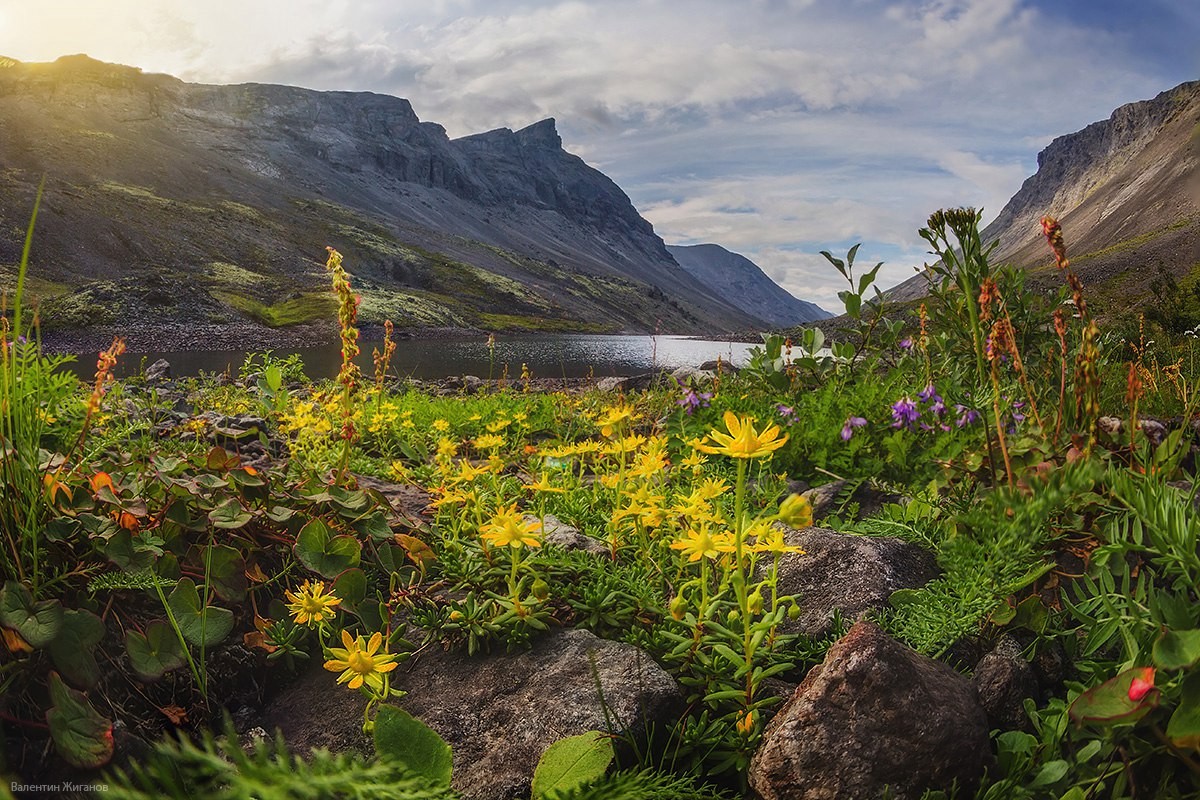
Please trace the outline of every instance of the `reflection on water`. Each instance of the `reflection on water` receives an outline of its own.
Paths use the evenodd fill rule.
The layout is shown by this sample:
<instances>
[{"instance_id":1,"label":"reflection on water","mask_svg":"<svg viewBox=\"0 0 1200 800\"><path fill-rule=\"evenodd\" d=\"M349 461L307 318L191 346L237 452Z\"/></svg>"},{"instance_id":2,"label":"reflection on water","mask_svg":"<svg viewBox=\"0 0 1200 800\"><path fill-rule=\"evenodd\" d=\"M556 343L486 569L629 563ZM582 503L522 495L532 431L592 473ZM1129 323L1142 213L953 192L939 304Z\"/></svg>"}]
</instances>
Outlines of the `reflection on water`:
<instances>
[{"instance_id":1,"label":"reflection on water","mask_svg":"<svg viewBox=\"0 0 1200 800\"><path fill-rule=\"evenodd\" d=\"M656 368L672 369L682 366L695 366L718 358L738 366L745 363L750 345L738 342L693 339L679 336L548 334L496 338L494 360L490 360L486 338L449 340L400 340L390 368L393 373L425 379L468 374L484 377L499 377L506 368L510 378L518 378L525 363L535 377L619 376L643 373ZM117 369L118 377L132 376L161 357L170 361L175 376L225 372L236 375L248 352L187 351L183 352L129 353L122 357ZM311 378L334 378L342 359L337 344L323 347L297 349ZM371 342L364 342L358 363L366 375L372 375ZM75 365L78 374L87 377L95 362L95 354L84 354Z\"/></svg>"}]
</instances>

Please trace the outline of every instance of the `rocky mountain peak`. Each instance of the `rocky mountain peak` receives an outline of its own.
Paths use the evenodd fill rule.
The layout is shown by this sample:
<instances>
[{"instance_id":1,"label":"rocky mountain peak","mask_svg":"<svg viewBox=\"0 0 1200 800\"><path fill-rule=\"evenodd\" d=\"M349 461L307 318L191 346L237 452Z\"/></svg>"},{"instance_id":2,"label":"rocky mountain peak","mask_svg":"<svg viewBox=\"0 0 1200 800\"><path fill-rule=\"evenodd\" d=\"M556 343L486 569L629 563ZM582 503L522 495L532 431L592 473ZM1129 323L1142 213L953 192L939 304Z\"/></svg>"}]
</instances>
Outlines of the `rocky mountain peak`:
<instances>
[{"instance_id":1,"label":"rocky mountain peak","mask_svg":"<svg viewBox=\"0 0 1200 800\"><path fill-rule=\"evenodd\" d=\"M550 149L562 149L562 140L557 131L555 119L551 117L535 123L517 131L515 135L523 145L531 147L538 147Z\"/></svg>"}]
</instances>

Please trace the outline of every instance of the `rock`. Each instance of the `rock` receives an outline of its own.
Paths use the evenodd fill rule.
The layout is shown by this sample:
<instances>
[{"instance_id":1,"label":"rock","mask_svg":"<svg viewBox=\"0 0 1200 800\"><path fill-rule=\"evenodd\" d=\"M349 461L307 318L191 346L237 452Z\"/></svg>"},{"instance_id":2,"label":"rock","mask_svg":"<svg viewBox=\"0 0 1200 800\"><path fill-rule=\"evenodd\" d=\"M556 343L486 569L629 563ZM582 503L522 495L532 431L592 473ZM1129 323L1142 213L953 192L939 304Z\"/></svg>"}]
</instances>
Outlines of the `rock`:
<instances>
[{"instance_id":1,"label":"rock","mask_svg":"<svg viewBox=\"0 0 1200 800\"><path fill-rule=\"evenodd\" d=\"M473 375L465 375L461 377L461 388L464 393L469 394L479 393L486 383L480 378Z\"/></svg>"},{"instance_id":2,"label":"rock","mask_svg":"<svg viewBox=\"0 0 1200 800\"><path fill-rule=\"evenodd\" d=\"M623 391L626 380L624 377L612 376L599 379L596 384L597 390L604 392L612 392Z\"/></svg>"},{"instance_id":3,"label":"rock","mask_svg":"<svg viewBox=\"0 0 1200 800\"><path fill-rule=\"evenodd\" d=\"M547 544L554 545L570 551L582 551L604 556L610 552L609 547L606 543L585 534L575 527L563 523L553 515L547 514L542 521L543 527L543 541ZM538 522L538 517L532 515L525 515L524 520Z\"/></svg>"},{"instance_id":4,"label":"rock","mask_svg":"<svg viewBox=\"0 0 1200 800\"><path fill-rule=\"evenodd\" d=\"M359 488L378 492L401 517L411 522L426 519L432 496L424 489L415 485L397 483L363 475L353 474Z\"/></svg>"},{"instance_id":5,"label":"rock","mask_svg":"<svg viewBox=\"0 0 1200 800\"><path fill-rule=\"evenodd\" d=\"M160 358L146 368L145 375L145 379L148 384L159 383L169 380L172 376L172 369L170 363L165 359Z\"/></svg>"},{"instance_id":6,"label":"rock","mask_svg":"<svg viewBox=\"0 0 1200 800\"><path fill-rule=\"evenodd\" d=\"M1111 436L1116 436L1122 431L1123 424L1121 419L1113 416L1102 416L1097 421L1097 425L1101 431Z\"/></svg>"},{"instance_id":7,"label":"rock","mask_svg":"<svg viewBox=\"0 0 1200 800\"><path fill-rule=\"evenodd\" d=\"M682 366L677 368L670 373L671 377L681 385L686 385L690 380L695 386L709 381L714 377L714 373L700 369L686 366Z\"/></svg>"},{"instance_id":8,"label":"rock","mask_svg":"<svg viewBox=\"0 0 1200 800\"><path fill-rule=\"evenodd\" d=\"M785 554L779 562L779 594L799 594L801 614L798 620L786 620L782 627L784 631L820 638L832 633L835 611L845 620L857 619L870 610L886 607L890 595L896 590L920 587L937 576L939 571L933 555L917 545L895 538L848 535L822 528L788 529L784 538L788 543L802 547L805 552ZM770 562L763 560L760 564L760 578L764 577Z\"/></svg>"},{"instance_id":9,"label":"rock","mask_svg":"<svg viewBox=\"0 0 1200 800\"><path fill-rule=\"evenodd\" d=\"M1024 709L1024 699L1037 697L1038 684L1034 669L1023 655L1021 645L1013 638L1007 635L1000 638L993 649L983 657L975 667L974 681L981 704L986 712L990 727L1005 730L1031 730L1032 725Z\"/></svg>"},{"instance_id":10,"label":"rock","mask_svg":"<svg viewBox=\"0 0 1200 800\"><path fill-rule=\"evenodd\" d=\"M725 374L737 374L741 369L725 359L715 359L701 363L698 367L699 370L716 373Z\"/></svg>"},{"instance_id":11,"label":"rock","mask_svg":"<svg viewBox=\"0 0 1200 800\"><path fill-rule=\"evenodd\" d=\"M1167 433L1167 428L1162 422L1151 419L1143 419L1138 422L1141 430L1154 446L1158 446L1165 440Z\"/></svg>"},{"instance_id":12,"label":"rock","mask_svg":"<svg viewBox=\"0 0 1200 800\"><path fill-rule=\"evenodd\" d=\"M848 484L848 481L839 479L823 485L811 488L803 492L803 496L811 504L814 521L827 516Z\"/></svg>"},{"instance_id":13,"label":"rock","mask_svg":"<svg viewBox=\"0 0 1200 800\"><path fill-rule=\"evenodd\" d=\"M956 781L960 791L976 786L990 757L987 720L971 682L944 664L916 653L892 639L872 623L859 622L829 650L823 663L813 669L770 723L749 768L749 784L765 800L874 800L885 796L900 800L916 800L928 789L949 789Z\"/></svg>"},{"instance_id":14,"label":"rock","mask_svg":"<svg viewBox=\"0 0 1200 800\"><path fill-rule=\"evenodd\" d=\"M641 732L651 725L668 726L682 710L682 696L673 679L635 646L601 639L583 630L560 629L537 640L531 650L472 659L459 652L427 651L393 671L393 685L409 693L398 704L435 729L452 746L454 754L454 786L466 800L509 800L529 796L531 777L539 757L552 742L591 730ZM264 727L279 726L288 742L302 755L315 746L364 750L368 745L361 732L363 700L358 694L334 685L335 675L316 668L278 697L266 714Z\"/></svg>"},{"instance_id":15,"label":"rock","mask_svg":"<svg viewBox=\"0 0 1200 800\"><path fill-rule=\"evenodd\" d=\"M849 482L842 478L829 483L808 489L803 493L812 506L814 520L818 521L837 510ZM846 500L857 504L857 512L855 518L860 520L877 514L886 504L900 501L901 497L896 494L877 490L867 483L860 483Z\"/></svg>"}]
</instances>

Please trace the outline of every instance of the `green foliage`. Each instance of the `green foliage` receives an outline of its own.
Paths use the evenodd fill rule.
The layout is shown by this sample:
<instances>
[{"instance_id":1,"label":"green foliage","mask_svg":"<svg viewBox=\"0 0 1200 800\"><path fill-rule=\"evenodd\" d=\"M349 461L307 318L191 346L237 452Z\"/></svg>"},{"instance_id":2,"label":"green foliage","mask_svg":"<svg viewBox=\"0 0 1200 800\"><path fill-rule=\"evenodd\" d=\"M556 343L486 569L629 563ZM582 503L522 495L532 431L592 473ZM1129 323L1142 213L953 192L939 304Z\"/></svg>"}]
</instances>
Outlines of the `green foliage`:
<instances>
[{"instance_id":1,"label":"green foliage","mask_svg":"<svg viewBox=\"0 0 1200 800\"><path fill-rule=\"evenodd\" d=\"M546 800L558 796L569 795L578 788L597 780L606 773L615 755L611 739L601 732L592 731L560 740L551 745L543 754L535 770L532 781L532 800Z\"/></svg>"},{"instance_id":2,"label":"green foliage","mask_svg":"<svg viewBox=\"0 0 1200 800\"><path fill-rule=\"evenodd\" d=\"M433 786L449 788L452 770L452 754L450 746L433 730L400 708L390 705L382 705L375 718L372 735L376 753L380 760L396 764L409 773L425 779Z\"/></svg>"},{"instance_id":3,"label":"green foliage","mask_svg":"<svg viewBox=\"0 0 1200 800\"><path fill-rule=\"evenodd\" d=\"M307 800L456 800L457 794L405 769L402 763L386 759L368 761L349 753L333 755L323 750L314 751L308 761L290 753L281 736L272 741L258 740L249 748L240 747L232 725L228 725L222 739L206 732L197 743L183 737L179 741L163 740L145 760L131 764L128 770L116 769L106 775L107 795L117 800L188 800L199 796L216 800Z\"/></svg>"},{"instance_id":4,"label":"green foliage","mask_svg":"<svg viewBox=\"0 0 1200 800\"><path fill-rule=\"evenodd\" d=\"M547 800L728 800L734 796L725 791L698 785L688 778L650 770L618 772L564 792L556 792L549 795Z\"/></svg>"}]
</instances>

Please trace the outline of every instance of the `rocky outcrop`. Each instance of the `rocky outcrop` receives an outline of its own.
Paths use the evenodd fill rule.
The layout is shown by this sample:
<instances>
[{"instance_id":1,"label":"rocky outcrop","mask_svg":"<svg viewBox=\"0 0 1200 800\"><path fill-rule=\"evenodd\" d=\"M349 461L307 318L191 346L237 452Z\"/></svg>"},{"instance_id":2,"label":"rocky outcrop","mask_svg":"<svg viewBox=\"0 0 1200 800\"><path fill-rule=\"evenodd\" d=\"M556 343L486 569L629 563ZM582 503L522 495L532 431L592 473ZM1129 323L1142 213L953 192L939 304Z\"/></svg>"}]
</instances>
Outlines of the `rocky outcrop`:
<instances>
[{"instance_id":1,"label":"rocky outcrop","mask_svg":"<svg viewBox=\"0 0 1200 800\"><path fill-rule=\"evenodd\" d=\"M1155 271L1144 268L1157 263L1178 276L1187 273L1200 258L1200 139L1194 135L1200 119L1200 81L1185 83L1148 100L1119 107L1108 120L1096 122L1077 132L1054 139L1038 156L1038 169L983 231L983 242L998 242L991 264L1012 263L1025 268L1049 268L1053 257L1043 241L1039 221L1047 213L1061 220L1071 263L1089 288L1118 274L1128 274L1122 290L1126 297L1144 292ZM890 301L912 300L927 293L927 280L920 274L885 293ZM1046 282L1061 280L1051 273Z\"/></svg>"},{"instance_id":2,"label":"rocky outcrop","mask_svg":"<svg viewBox=\"0 0 1200 800\"><path fill-rule=\"evenodd\" d=\"M779 595L797 595L801 612L798 619L784 621L781 630L820 639L832 632L836 617L850 623L872 610L885 608L892 593L900 589L918 588L937 576L939 569L931 553L915 545L896 538L847 535L827 529L812 527L786 530L785 542L803 548L804 553L789 553L781 557L778 572ZM759 568L763 578L768 565L764 559Z\"/></svg>"},{"instance_id":3,"label":"rocky outcrop","mask_svg":"<svg viewBox=\"0 0 1200 800\"><path fill-rule=\"evenodd\" d=\"M970 682L946 665L911 651L869 622L859 622L829 650L823 663L812 670L765 729L763 740L750 765L749 782L763 800L874 800L884 796L899 800L916 800L928 789L948 789L956 783L960 793L978 784L990 755L987 721Z\"/></svg>"},{"instance_id":4,"label":"rocky outcrop","mask_svg":"<svg viewBox=\"0 0 1200 800\"><path fill-rule=\"evenodd\" d=\"M775 327L794 326L827 318L831 315L814 304L796 298L769 278L758 265L749 259L715 244L700 244L688 246L674 245L666 247L668 251L685 270L704 284L728 299L744 311Z\"/></svg>"},{"instance_id":5,"label":"rocky outcrop","mask_svg":"<svg viewBox=\"0 0 1200 800\"><path fill-rule=\"evenodd\" d=\"M81 290L57 307L55 321L76 327L153 318L204 323L225 317L291 325L261 308L324 289L323 260L327 244L341 250L364 298L362 314L367 323L392 318L399 326L499 328L523 317L557 329L634 330L717 331L748 328L758 321L679 267L618 185L564 149L553 120L451 140L440 125L421 121L407 100L366 92L322 92L272 85L203 86L75 55L50 64L8 63L0 79L0 217L27 220L39 176L49 174L33 260L39 276ZM0 240L0 263L16 263L21 242ZM150 275L167 286L150 298L140 289ZM332 329L332 310L320 311Z\"/></svg>"},{"instance_id":6,"label":"rocky outcrop","mask_svg":"<svg viewBox=\"0 0 1200 800\"><path fill-rule=\"evenodd\" d=\"M667 726L681 710L682 697L674 680L635 646L601 639L583 630L558 630L539 639L529 651L471 659L458 652L425 651L393 672L393 685L409 693L398 704L436 730L453 747L453 785L468 800L511 800L528 796L533 770L546 747L560 739L594 730L640 735L654 725ZM303 754L313 747L362 750L369 746L361 734L363 702L360 696L334 685L331 673L316 668L275 700L264 716L267 729L278 726L293 749Z\"/></svg>"}]
</instances>

